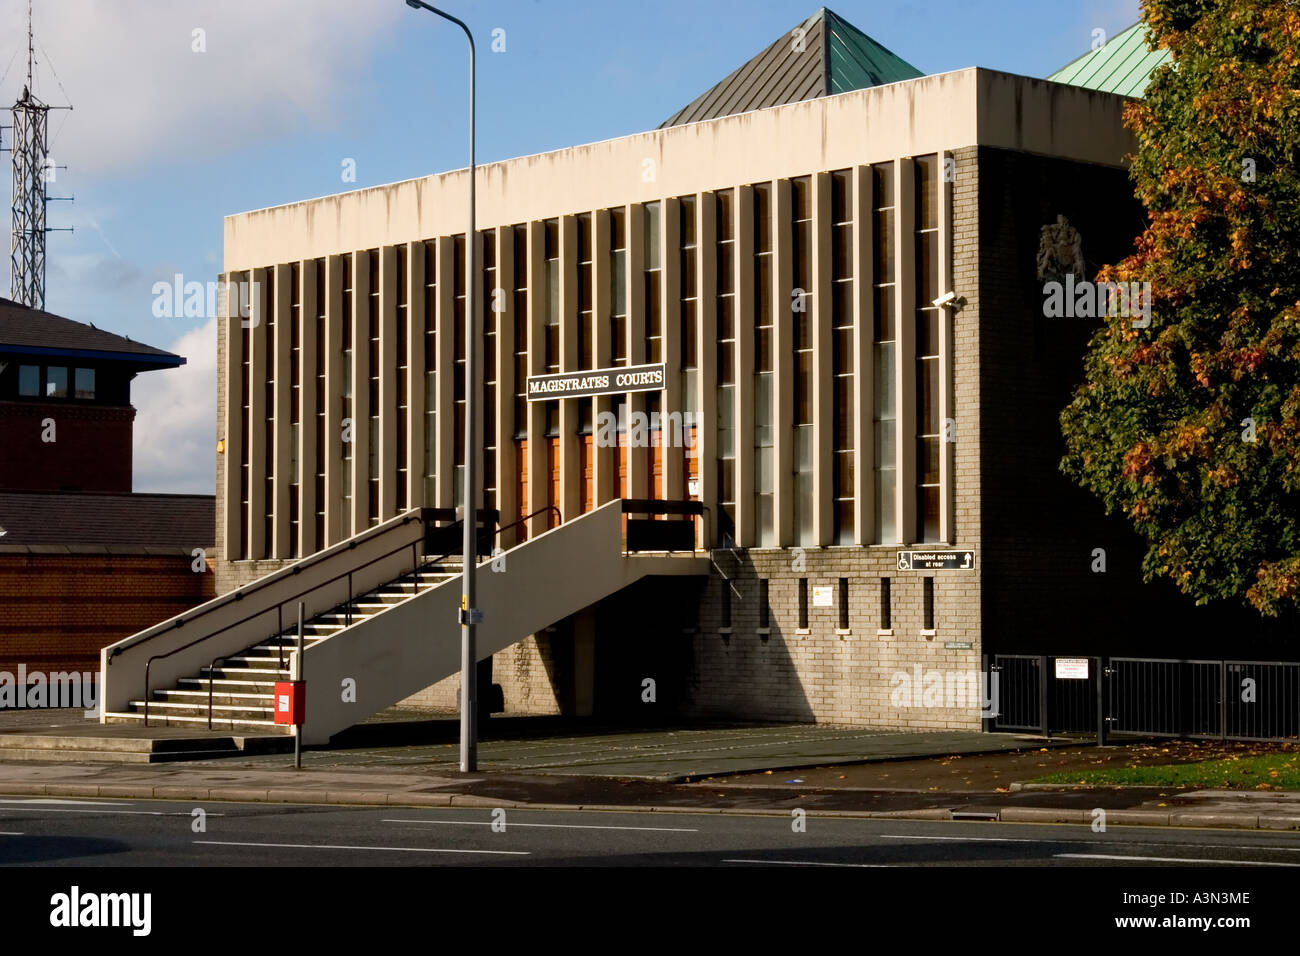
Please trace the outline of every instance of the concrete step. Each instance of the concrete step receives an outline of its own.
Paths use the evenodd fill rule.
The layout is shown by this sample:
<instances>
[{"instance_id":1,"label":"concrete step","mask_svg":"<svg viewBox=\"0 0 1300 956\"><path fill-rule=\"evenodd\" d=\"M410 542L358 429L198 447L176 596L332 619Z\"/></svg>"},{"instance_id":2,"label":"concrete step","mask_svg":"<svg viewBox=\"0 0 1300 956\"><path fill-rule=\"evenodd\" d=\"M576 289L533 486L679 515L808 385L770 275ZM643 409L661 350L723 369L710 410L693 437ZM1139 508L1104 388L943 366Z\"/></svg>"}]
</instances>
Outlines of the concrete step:
<instances>
[{"instance_id":1,"label":"concrete step","mask_svg":"<svg viewBox=\"0 0 1300 956\"><path fill-rule=\"evenodd\" d=\"M280 638L272 638L250 649L245 653L264 653L278 658L281 650ZM297 638L295 634L292 639L285 639L282 645L286 662L290 652L297 649ZM304 635L304 646L309 648L324 638Z\"/></svg>"},{"instance_id":2,"label":"concrete step","mask_svg":"<svg viewBox=\"0 0 1300 956\"><path fill-rule=\"evenodd\" d=\"M255 728L265 733L292 735L292 727L288 725L278 725L271 720L219 717L213 716L212 725L214 729L227 730L241 728ZM151 704L149 719L150 726L169 727L196 727L200 725L206 727L208 720L205 712L203 716L174 715L155 715ZM144 713L126 712L110 712L105 714L105 720L110 723L143 724Z\"/></svg>"},{"instance_id":3,"label":"concrete step","mask_svg":"<svg viewBox=\"0 0 1300 956\"><path fill-rule=\"evenodd\" d=\"M11 750L40 750L65 753L86 751L149 754L177 752L217 751L231 749L242 749L242 744L230 736L218 735L203 737L177 736L123 736L97 724L92 729L98 733L88 733L81 727L76 735L56 731L45 733L0 733L0 757L7 758Z\"/></svg>"},{"instance_id":4,"label":"concrete step","mask_svg":"<svg viewBox=\"0 0 1300 956\"><path fill-rule=\"evenodd\" d=\"M205 700L185 702L165 701L149 701L148 711L150 722L156 717L185 716L202 717L206 723L208 712L208 705ZM218 704L214 701L211 708L214 722L219 718L226 719L273 720L274 712L271 703L264 706L241 704ZM143 718L145 707L145 701L134 700L129 702L132 712L139 712Z\"/></svg>"},{"instance_id":5,"label":"concrete step","mask_svg":"<svg viewBox=\"0 0 1300 956\"><path fill-rule=\"evenodd\" d=\"M52 762L89 761L106 763L147 764L244 756L244 752L236 748L231 749L192 751L177 751L160 753L87 750L65 751L38 749L6 749L0 755L5 761Z\"/></svg>"},{"instance_id":6,"label":"concrete step","mask_svg":"<svg viewBox=\"0 0 1300 956\"><path fill-rule=\"evenodd\" d=\"M213 733L190 724L183 731L173 728L156 726L152 716L148 729L141 725L138 715L116 715L127 719L108 724L77 725L40 731L0 733L0 761L100 762L137 764L209 759L258 753L284 752L292 747L292 741L281 732L260 730L256 733Z\"/></svg>"},{"instance_id":7,"label":"concrete step","mask_svg":"<svg viewBox=\"0 0 1300 956\"><path fill-rule=\"evenodd\" d=\"M229 693L217 690L214 686L211 699L214 703L227 704L246 704L257 706L273 701L274 693L253 692L245 693ZM153 691L152 700L156 702L198 702L206 706L210 696L207 690L171 689Z\"/></svg>"},{"instance_id":8,"label":"concrete step","mask_svg":"<svg viewBox=\"0 0 1300 956\"><path fill-rule=\"evenodd\" d=\"M249 694L273 694L275 681L235 680L225 680L218 678L213 681L213 695L230 694L238 695ZM207 695L209 681L205 678L180 678L177 683L177 690L197 690Z\"/></svg>"},{"instance_id":9,"label":"concrete step","mask_svg":"<svg viewBox=\"0 0 1300 956\"><path fill-rule=\"evenodd\" d=\"M212 669L209 665L204 665L201 669L201 676L213 675L216 679L244 677L252 681L263 680L269 677L274 680L291 680L289 670L280 668L236 667L219 666Z\"/></svg>"},{"instance_id":10,"label":"concrete step","mask_svg":"<svg viewBox=\"0 0 1300 956\"><path fill-rule=\"evenodd\" d=\"M288 660L286 655L285 667L281 666L279 655L250 655L246 653L238 656L221 659L221 669L241 669L287 671Z\"/></svg>"},{"instance_id":11,"label":"concrete step","mask_svg":"<svg viewBox=\"0 0 1300 956\"><path fill-rule=\"evenodd\" d=\"M304 627L304 632L311 630L323 633L327 632L332 633L365 620L382 610L394 605L380 605L369 608L363 609L354 609L350 615L345 612L331 612L323 615L313 620L312 624Z\"/></svg>"}]
</instances>

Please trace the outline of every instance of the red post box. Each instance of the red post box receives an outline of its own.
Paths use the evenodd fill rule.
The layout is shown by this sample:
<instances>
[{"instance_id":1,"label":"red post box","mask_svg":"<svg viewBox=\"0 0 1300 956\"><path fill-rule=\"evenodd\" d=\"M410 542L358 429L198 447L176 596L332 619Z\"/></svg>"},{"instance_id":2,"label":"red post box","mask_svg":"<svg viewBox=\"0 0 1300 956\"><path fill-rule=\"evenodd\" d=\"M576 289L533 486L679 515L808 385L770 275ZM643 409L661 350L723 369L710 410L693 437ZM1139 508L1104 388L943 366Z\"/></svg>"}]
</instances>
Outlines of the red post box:
<instances>
[{"instance_id":1,"label":"red post box","mask_svg":"<svg viewBox=\"0 0 1300 956\"><path fill-rule=\"evenodd\" d=\"M277 681L274 686L274 723L301 726L305 720L305 681Z\"/></svg>"}]
</instances>

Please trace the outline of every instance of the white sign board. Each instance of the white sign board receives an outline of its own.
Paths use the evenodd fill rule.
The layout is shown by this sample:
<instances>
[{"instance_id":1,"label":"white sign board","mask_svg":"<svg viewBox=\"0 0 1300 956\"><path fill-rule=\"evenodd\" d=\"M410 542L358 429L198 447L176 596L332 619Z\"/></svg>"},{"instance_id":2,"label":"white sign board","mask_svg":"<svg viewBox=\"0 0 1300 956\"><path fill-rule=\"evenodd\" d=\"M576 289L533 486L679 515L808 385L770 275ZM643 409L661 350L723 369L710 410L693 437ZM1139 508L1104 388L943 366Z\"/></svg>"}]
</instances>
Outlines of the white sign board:
<instances>
[{"instance_id":1,"label":"white sign board","mask_svg":"<svg viewBox=\"0 0 1300 956\"><path fill-rule=\"evenodd\" d=\"M652 391L664 388L666 383L666 364L655 364L527 376L527 401L534 402L569 397L592 396L628 392Z\"/></svg>"},{"instance_id":2,"label":"white sign board","mask_svg":"<svg viewBox=\"0 0 1300 956\"><path fill-rule=\"evenodd\" d=\"M830 586L815 586L813 589L813 607L833 607L833 588Z\"/></svg>"},{"instance_id":3,"label":"white sign board","mask_svg":"<svg viewBox=\"0 0 1300 956\"><path fill-rule=\"evenodd\" d=\"M1089 658L1055 658L1055 678L1060 679L1089 679Z\"/></svg>"}]
</instances>

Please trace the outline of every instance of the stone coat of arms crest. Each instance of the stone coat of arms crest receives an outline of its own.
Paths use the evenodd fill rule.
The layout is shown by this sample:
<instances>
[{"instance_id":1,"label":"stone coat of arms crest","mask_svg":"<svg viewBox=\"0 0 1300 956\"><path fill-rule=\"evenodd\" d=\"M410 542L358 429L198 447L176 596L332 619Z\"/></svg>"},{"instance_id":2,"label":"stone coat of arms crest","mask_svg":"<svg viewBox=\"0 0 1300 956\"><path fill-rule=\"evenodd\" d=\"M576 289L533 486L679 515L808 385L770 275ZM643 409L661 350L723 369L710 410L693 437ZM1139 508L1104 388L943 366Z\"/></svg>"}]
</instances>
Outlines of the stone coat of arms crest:
<instances>
[{"instance_id":1,"label":"stone coat of arms crest","mask_svg":"<svg viewBox=\"0 0 1300 956\"><path fill-rule=\"evenodd\" d=\"M1085 278L1086 267L1081 247L1081 235L1063 215L1058 214L1055 223L1043 226L1040 231L1040 240L1037 255L1037 279L1042 282L1061 282L1066 274L1073 274L1078 281Z\"/></svg>"}]
</instances>

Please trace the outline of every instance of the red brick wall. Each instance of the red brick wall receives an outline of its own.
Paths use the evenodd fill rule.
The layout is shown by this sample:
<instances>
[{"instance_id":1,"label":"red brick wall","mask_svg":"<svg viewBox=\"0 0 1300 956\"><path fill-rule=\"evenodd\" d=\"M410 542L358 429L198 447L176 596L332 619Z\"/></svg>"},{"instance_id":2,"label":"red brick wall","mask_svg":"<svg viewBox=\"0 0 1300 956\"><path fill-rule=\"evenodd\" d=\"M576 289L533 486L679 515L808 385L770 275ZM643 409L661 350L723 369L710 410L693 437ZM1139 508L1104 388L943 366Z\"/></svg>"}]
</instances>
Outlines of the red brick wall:
<instances>
[{"instance_id":1,"label":"red brick wall","mask_svg":"<svg viewBox=\"0 0 1300 956\"><path fill-rule=\"evenodd\" d=\"M0 402L0 447L5 451L0 457L0 491L47 491L130 492L132 487L132 434L135 411L132 407L80 405L67 403L19 402ZM55 420L54 442L42 442L42 421L47 418Z\"/></svg>"},{"instance_id":2,"label":"red brick wall","mask_svg":"<svg viewBox=\"0 0 1300 956\"><path fill-rule=\"evenodd\" d=\"M63 670L98 671L99 649L214 597L213 574L209 568L198 574L191 569L191 558L183 555L28 554L0 554L0 670L16 673L18 664L25 663L29 670L56 671Z\"/></svg>"}]
</instances>

